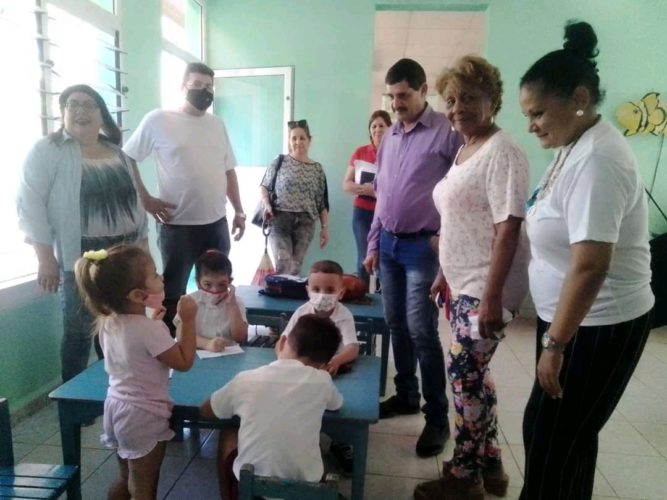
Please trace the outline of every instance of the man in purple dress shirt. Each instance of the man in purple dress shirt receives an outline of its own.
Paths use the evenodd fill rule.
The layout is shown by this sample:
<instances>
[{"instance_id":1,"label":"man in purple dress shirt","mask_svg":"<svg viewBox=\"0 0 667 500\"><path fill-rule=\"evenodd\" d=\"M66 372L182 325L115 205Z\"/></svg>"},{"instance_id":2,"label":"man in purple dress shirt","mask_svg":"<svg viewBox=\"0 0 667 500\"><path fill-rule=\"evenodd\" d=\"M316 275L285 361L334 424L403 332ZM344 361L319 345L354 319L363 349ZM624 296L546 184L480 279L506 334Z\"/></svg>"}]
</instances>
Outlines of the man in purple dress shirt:
<instances>
[{"instance_id":1,"label":"man in purple dress shirt","mask_svg":"<svg viewBox=\"0 0 667 500\"><path fill-rule=\"evenodd\" d=\"M403 414L419 413L420 395L416 369L419 361L424 399L425 426L416 444L416 453L423 458L441 453L450 432L447 417L446 381L443 350L437 331L438 317L437 309L429 297L430 289L438 270L438 259L430 240L439 232L440 222L432 197L432 189L446 174L462 141L445 116L434 111L426 101L427 87L425 71L415 60L401 59L390 68L385 79L387 92L398 120L384 136L377 158L378 170L376 180L377 206L369 235L367 256L364 264L370 272L380 266L382 278L382 295L386 321L390 329L396 370L395 382L396 394L380 404L380 419Z\"/></svg>"}]
</instances>

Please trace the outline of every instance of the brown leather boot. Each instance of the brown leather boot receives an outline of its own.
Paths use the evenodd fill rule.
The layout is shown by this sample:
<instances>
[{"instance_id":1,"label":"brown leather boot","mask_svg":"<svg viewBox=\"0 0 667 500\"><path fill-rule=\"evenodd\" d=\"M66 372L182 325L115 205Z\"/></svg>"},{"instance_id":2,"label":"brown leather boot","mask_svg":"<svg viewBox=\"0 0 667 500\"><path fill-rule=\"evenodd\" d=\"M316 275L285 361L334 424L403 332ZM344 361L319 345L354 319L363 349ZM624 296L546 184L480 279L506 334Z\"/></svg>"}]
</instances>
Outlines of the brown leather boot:
<instances>
[{"instance_id":1,"label":"brown leather boot","mask_svg":"<svg viewBox=\"0 0 667 500\"><path fill-rule=\"evenodd\" d=\"M509 483L509 477L506 473L501 463L499 466L482 469L482 475L483 485L486 492L499 497L504 497L506 496Z\"/></svg>"},{"instance_id":2,"label":"brown leather boot","mask_svg":"<svg viewBox=\"0 0 667 500\"><path fill-rule=\"evenodd\" d=\"M479 478L458 478L451 474L447 463L443 464L443 473L442 477L436 480L421 483L415 488L414 495L414 500L484 500L484 489L482 482Z\"/></svg>"}]
</instances>

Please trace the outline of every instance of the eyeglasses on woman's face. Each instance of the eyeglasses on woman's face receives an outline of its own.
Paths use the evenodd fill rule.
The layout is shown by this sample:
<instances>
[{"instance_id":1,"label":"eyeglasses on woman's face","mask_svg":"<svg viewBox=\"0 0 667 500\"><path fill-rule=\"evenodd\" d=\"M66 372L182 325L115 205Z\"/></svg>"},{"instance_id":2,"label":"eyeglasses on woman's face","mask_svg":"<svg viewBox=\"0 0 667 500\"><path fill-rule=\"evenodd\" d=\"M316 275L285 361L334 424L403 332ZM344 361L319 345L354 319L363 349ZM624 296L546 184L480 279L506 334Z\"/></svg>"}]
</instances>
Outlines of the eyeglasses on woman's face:
<instances>
[{"instance_id":1,"label":"eyeglasses on woman's face","mask_svg":"<svg viewBox=\"0 0 667 500\"><path fill-rule=\"evenodd\" d=\"M87 112L91 112L100 108L97 103L91 100L80 102L76 100L68 100L65 104L65 108L69 111L75 111L81 109Z\"/></svg>"},{"instance_id":2,"label":"eyeglasses on woman's face","mask_svg":"<svg viewBox=\"0 0 667 500\"><path fill-rule=\"evenodd\" d=\"M292 121L288 121L287 125L289 129L300 128L307 128L308 126L307 120L303 119L302 120Z\"/></svg>"}]
</instances>

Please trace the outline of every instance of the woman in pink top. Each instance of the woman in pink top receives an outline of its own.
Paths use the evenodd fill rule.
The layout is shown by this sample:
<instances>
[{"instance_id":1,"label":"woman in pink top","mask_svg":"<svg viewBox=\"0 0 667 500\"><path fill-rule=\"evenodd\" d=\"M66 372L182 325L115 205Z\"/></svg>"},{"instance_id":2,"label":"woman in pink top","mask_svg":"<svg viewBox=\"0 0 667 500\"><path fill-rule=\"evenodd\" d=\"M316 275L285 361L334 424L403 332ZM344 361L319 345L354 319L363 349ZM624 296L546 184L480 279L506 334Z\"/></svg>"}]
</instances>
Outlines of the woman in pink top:
<instances>
[{"instance_id":1,"label":"woman in pink top","mask_svg":"<svg viewBox=\"0 0 667 500\"><path fill-rule=\"evenodd\" d=\"M88 251L75 263L75 275L78 288L87 306L97 319L101 347L105 355L105 369L109 376L109 385L104 410L102 443L116 450L121 476L110 488L108 498L156 499L160 467L164 456L166 444L175 434L169 427L172 405L168 392L169 368L187 372L192 366L196 346L195 329L196 305L192 298L185 296L178 302L178 311L182 322L177 332L178 340L174 341L161 319L164 314L164 284L150 255L143 249L135 246L119 245L108 250ZM146 316L146 306L154 310L152 319Z\"/></svg>"},{"instance_id":2,"label":"woman in pink top","mask_svg":"<svg viewBox=\"0 0 667 500\"><path fill-rule=\"evenodd\" d=\"M343 190L348 193L354 195L352 225L358 253L357 264L358 276L364 280L368 286L369 276L363 264L367 251L367 239L375 210L376 198L373 183L377 170L376 162L377 152L384 134L391 125L390 115L385 110L375 110L370 117L368 127L371 143L360 147L353 153L343 180Z\"/></svg>"}]
</instances>

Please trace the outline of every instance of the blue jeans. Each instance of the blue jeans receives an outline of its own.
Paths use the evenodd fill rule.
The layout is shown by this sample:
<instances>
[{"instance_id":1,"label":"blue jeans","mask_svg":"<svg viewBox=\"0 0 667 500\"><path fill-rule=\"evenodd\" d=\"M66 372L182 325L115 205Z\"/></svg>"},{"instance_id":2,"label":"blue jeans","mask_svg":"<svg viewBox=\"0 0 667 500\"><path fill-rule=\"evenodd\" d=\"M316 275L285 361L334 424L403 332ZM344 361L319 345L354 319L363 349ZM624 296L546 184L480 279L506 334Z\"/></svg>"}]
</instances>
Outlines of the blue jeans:
<instances>
[{"instance_id":1,"label":"blue jeans","mask_svg":"<svg viewBox=\"0 0 667 500\"><path fill-rule=\"evenodd\" d=\"M63 315L63 322L64 330L61 345L61 374L63 382L67 381L86 369L88 362L91 346L94 334L94 318L83 303L77 288L73 271L61 272L61 277L59 290ZM96 343L97 358L101 358L101 351Z\"/></svg>"},{"instance_id":2,"label":"blue jeans","mask_svg":"<svg viewBox=\"0 0 667 500\"><path fill-rule=\"evenodd\" d=\"M94 331L94 318L84 304L76 285L74 272L61 270L59 291L63 316L64 331L61 343L61 375L64 383L87 368L91 345L93 341L98 359L103 359L103 354L98 337ZM132 244L139 243L137 233L130 233L118 236L100 237L82 237L81 244L81 253L90 250L107 249L119 244Z\"/></svg>"},{"instance_id":3,"label":"blue jeans","mask_svg":"<svg viewBox=\"0 0 667 500\"><path fill-rule=\"evenodd\" d=\"M407 404L416 405L420 400L419 385L416 375L417 361L421 371L423 396L426 402L424 410L427 423L438 426L446 425L448 404L445 393L446 380L443 350L437 331L438 315L436 306L429 298L430 288L436 276L438 268L437 256L432 250L429 236L411 239L399 239L382 230L380 240L380 267L382 275L382 296L386 321L390 330L395 364L397 373L394 379L398 398Z\"/></svg>"},{"instance_id":4,"label":"blue jeans","mask_svg":"<svg viewBox=\"0 0 667 500\"><path fill-rule=\"evenodd\" d=\"M362 209L357 207L353 207L352 226L357 248L357 274L368 286L369 280L369 276L363 265L363 262L366 256L368 243L367 240L373 218L374 212L369 210Z\"/></svg>"},{"instance_id":5,"label":"blue jeans","mask_svg":"<svg viewBox=\"0 0 667 500\"><path fill-rule=\"evenodd\" d=\"M163 320L174 334L175 329L173 322L179 298L186 292L187 283L196 260L208 249L217 249L228 255L230 248L230 236L226 217L215 222L203 225L180 225L158 224L158 245L161 253L163 264L163 274L165 289L165 300L164 305L167 310Z\"/></svg>"}]
</instances>

